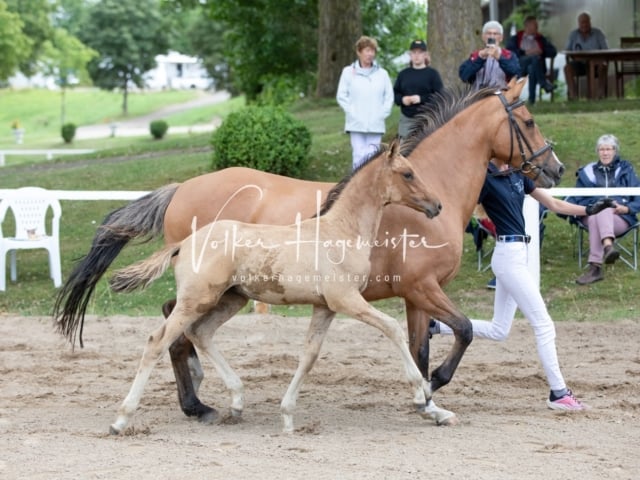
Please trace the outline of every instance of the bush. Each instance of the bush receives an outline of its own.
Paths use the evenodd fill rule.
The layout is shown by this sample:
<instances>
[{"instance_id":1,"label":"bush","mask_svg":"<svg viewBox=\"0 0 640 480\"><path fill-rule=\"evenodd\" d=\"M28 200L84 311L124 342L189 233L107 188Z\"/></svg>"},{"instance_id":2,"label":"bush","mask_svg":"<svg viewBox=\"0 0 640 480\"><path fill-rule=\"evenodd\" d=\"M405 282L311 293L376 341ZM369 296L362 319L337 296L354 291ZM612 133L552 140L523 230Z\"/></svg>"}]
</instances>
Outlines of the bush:
<instances>
[{"instance_id":1,"label":"bush","mask_svg":"<svg viewBox=\"0 0 640 480\"><path fill-rule=\"evenodd\" d=\"M280 108L267 106L251 106L230 114L220 127L213 133L212 140L214 150L212 166L214 170L235 166L243 166L273 173L295 177L302 177L308 167L311 142L311 133L305 125Z\"/></svg>"},{"instance_id":2,"label":"bush","mask_svg":"<svg viewBox=\"0 0 640 480\"><path fill-rule=\"evenodd\" d=\"M61 131L61 135L65 143L71 143L73 140L75 136L76 132L76 125L72 123L67 123L62 126Z\"/></svg>"},{"instance_id":3,"label":"bush","mask_svg":"<svg viewBox=\"0 0 640 480\"><path fill-rule=\"evenodd\" d=\"M150 123L150 132L155 139L162 139L166 133L169 127L168 123L163 120L155 120Z\"/></svg>"}]
</instances>

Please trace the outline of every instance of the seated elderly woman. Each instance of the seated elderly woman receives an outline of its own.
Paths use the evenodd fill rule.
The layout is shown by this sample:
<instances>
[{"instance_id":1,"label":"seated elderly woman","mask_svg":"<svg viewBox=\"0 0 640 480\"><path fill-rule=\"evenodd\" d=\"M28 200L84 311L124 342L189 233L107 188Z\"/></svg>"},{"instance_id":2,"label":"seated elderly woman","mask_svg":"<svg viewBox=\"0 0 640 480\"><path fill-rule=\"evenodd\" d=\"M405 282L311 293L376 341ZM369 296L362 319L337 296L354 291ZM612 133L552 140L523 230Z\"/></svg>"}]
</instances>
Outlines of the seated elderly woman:
<instances>
[{"instance_id":1,"label":"seated elderly woman","mask_svg":"<svg viewBox=\"0 0 640 480\"><path fill-rule=\"evenodd\" d=\"M615 237L626 231L629 227L637 222L636 214L640 211L640 196L612 196L616 204L615 209L606 209L593 216L584 217L580 219L589 230L589 266L587 271L575 281L584 286L604 279L602 264L612 264L618 259L619 253L613 244ZM619 140L613 135L608 134L600 136L596 143L596 150L599 160L588 164L578 170L577 175L576 187L588 188L601 187L640 187L640 182L631 163L619 157ZM575 196L567 199L569 202L586 205L598 197Z\"/></svg>"}]
</instances>

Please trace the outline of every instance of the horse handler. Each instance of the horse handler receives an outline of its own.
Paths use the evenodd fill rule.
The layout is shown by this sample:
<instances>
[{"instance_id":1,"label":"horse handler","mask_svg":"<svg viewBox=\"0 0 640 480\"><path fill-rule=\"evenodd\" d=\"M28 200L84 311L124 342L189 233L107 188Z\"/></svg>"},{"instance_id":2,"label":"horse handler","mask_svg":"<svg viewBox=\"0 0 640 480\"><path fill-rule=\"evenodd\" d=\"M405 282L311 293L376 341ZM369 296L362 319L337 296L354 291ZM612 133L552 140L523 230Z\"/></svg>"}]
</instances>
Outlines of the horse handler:
<instances>
[{"instance_id":1,"label":"horse handler","mask_svg":"<svg viewBox=\"0 0 640 480\"><path fill-rule=\"evenodd\" d=\"M538 286L527 266L527 251L530 238L525 232L523 206L525 194L529 194L547 208L557 213L580 216L593 215L607 208L614 208L615 204L611 198L599 199L586 206L580 206L555 198L542 189L537 189L532 180L518 172L510 170L508 164L500 164L494 159L489 164L488 171L479 200L497 229L497 240L491 262L491 266L496 278L493 321L471 319L474 337L503 341L508 337L517 307L526 316L534 332L539 356L551 390L546 404L550 409L573 411L584 410L589 408L577 399L567 387L560 370L555 341L555 326L548 312ZM451 329L441 322L431 320L430 333L452 334Z\"/></svg>"}]
</instances>

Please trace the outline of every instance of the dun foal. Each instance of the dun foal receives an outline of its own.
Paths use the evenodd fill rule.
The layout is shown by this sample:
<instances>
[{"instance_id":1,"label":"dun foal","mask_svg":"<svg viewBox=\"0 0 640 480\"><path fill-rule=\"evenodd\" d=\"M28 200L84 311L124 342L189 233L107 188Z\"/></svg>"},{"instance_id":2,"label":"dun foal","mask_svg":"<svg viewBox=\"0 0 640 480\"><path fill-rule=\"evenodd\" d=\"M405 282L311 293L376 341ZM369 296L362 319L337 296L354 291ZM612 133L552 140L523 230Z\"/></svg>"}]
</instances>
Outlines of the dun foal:
<instances>
[{"instance_id":1,"label":"dun foal","mask_svg":"<svg viewBox=\"0 0 640 480\"><path fill-rule=\"evenodd\" d=\"M122 433L139 403L145 385L155 364L172 343L183 333L213 362L232 395L231 412L239 415L243 408L243 384L214 345L212 337L216 330L229 317L214 314L221 306L236 309L251 299L273 304L313 304L313 314L297 370L281 404L285 432L293 432L293 413L301 383L315 361L329 325L337 311L380 329L399 349L408 379L414 390L414 403L419 412L428 415L431 391L411 356L404 333L397 320L380 312L367 303L360 293L366 288L371 267L370 256L385 205L393 203L407 206L432 218L439 214L441 206L438 200L427 193L426 187L407 159L398 153L398 145L395 141L388 151L381 151L332 190L322 212L315 218L301 221L299 214L295 224L288 226L255 225L230 220L215 222L203 227L179 244L170 245L143 261L118 271L110 281L114 291L130 291L149 284L163 274L175 257L174 269L177 286L177 303L165 323L149 337L137 374L110 430L114 434Z\"/></svg>"}]
</instances>

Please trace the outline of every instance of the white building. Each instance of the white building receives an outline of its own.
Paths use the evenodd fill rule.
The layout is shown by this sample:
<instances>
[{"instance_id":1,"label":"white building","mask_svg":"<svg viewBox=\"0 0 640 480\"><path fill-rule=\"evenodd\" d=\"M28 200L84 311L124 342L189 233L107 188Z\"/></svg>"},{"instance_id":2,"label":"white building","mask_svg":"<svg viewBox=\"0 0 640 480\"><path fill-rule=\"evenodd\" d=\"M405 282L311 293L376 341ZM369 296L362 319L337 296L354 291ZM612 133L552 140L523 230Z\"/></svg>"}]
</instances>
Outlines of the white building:
<instances>
[{"instance_id":1,"label":"white building","mask_svg":"<svg viewBox=\"0 0 640 480\"><path fill-rule=\"evenodd\" d=\"M145 74L145 84L147 88L154 89L208 89L213 87L213 79L210 78L200 59L184 55L177 52L170 51L167 55L159 55L155 58L157 67Z\"/></svg>"}]
</instances>

